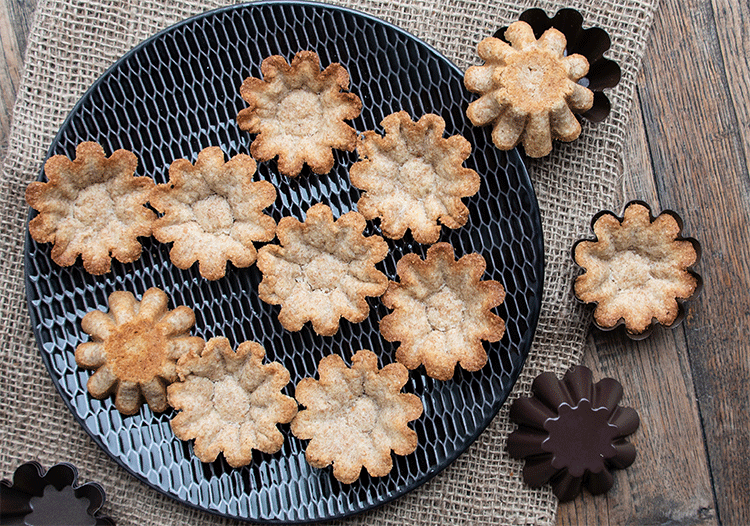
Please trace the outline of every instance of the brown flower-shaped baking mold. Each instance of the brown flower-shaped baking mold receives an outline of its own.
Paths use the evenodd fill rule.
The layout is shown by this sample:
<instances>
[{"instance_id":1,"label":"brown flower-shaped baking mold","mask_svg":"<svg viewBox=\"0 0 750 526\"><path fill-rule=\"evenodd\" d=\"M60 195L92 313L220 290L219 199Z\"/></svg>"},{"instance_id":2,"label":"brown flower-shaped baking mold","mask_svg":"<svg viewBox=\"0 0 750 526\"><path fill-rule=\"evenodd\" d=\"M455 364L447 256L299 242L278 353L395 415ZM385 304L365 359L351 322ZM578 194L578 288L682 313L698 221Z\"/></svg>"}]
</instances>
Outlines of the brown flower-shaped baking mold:
<instances>
[{"instance_id":1,"label":"brown flower-shaped baking mold","mask_svg":"<svg viewBox=\"0 0 750 526\"><path fill-rule=\"evenodd\" d=\"M281 173L292 177L297 176L306 163L315 173L322 174L330 172L334 162L333 149L353 151L356 145L356 131L343 121L354 119L361 113L362 101L355 95L346 91L349 87L349 75L340 63L332 63L321 72L319 55L311 51L299 51L289 64L282 56L272 56L264 59L261 65L262 79L250 77L243 82L239 92L249 106L239 112L237 119L240 129L257 135L251 146L251 155L262 162L278 156L278 168Z\"/></svg>"},{"instance_id":2,"label":"brown flower-shaped baking mold","mask_svg":"<svg viewBox=\"0 0 750 526\"><path fill-rule=\"evenodd\" d=\"M4 525L11 526L49 526L53 525L100 526L115 526L114 521L99 512L106 498L104 491L98 483L91 482L81 485L77 485L78 473L76 467L68 463L58 463L46 471L39 463L31 461L23 464L16 469L13 475L13 481L4 480L0 481L0 516Z\"/></svg>"},{"instance_id":3,"label":"brown flower-shaped baking mold","mask_svg":"<svg viewBox=\"0 0 750 526\"><path fill-rule=\"evenodd\" d=\"M420 399L413 394L400 392L408 380L408 370L397 362L378 369L377 356L369 350L360 350L353 355L351 368L347 367L343 359L336 354L322 358L318 369L320 380L305 378L297 384L295 397L304 407L291 423L292 433L299 439L311 439L305 451L306 461L315 468L323 468L333 464L333 476L342 483L351 484L359 478L363 466L372 477L386 476L393 467L392 452L398 455L407 455L415 451L418 440L416 432L408 427L408 423L419 418L424 410Z\"/></svg>"},{"instance_id":4,"label":"brown flower-shaped baking mold","mask_svg":"<svg viewBox=\"0 0 750 526\"><path fill-rule=\"evenodd\" d=\"M97 399L103 399L114 393L116 408L125 415L132 415L138 412L144 399L153 412L163 412L168 408L166 386L177 380L176 361L188 352L200 350L205 344L203 338L189 336L189 331L195 322L195 315L189 307L181 306L169 311L167 294L157 288L150 288L143 295L141 301L136 300L132 293L124 291L113 292L109 297L109 312L94 310L86 314L82 320L82 329L91 336L92 341L80 344L75 351L76 362L81 368L97 370L87 381L88 392Z\"/></svg>"},{"instance_id":5,"label":"brown flower-shaped baking mold","mask_svg":"<svg viewBox=\"0 0 750 526\"><path fill-rule=\"evenodd\" d=\"M543 9L533 8L525 11L519 16L519 20L529 23L538 39L547 30L552 27L562 32L566 39L566 55L579 54L584 56L590 64L588 73L576 81L594 93L593 106L579 116L593 122L602 122L611 112L611 103L603 90L616 86L621 79L621 69L615 61L604 57L611 45L611 39L605 30L597 27L583 28L583 17L577 10L568 8L560 9L552 18L548 17ZM502 27L492 36L507 41L504 36L508 27Z\"/></svg>"},{"instance_id":6,"label":"brown flower-shaped baking mold","mask_svg":"<svg viewBox=\"0 0 750 526\"><path fill-rule=\"evenodd\" d=\"M456 261L452 245L439 242L429 248L424 261L417 254L407 254L397 263L397 272L401 282L391 282L381 301L393 312L380 320L380 332L386 340L401 342L396 351L396 360L413 370L423 363L428 376L440 380L447 380L453 377L456 364L468 371L477 371L487 363L487 354L482 341L496 342L501 339L505 331L505 322L490 310L503 302L505 295L504 287L497 281L481 279L486 267L485 259L478 253L466 254Z\"/></svg>"},{"instance_id":7,"label":"brown flower-shaped baking mold","mask_svg":"<svg viewBox=\"0 0 750 526\"><path fill-rule=\"evenodd\" d=\"M138 161L132 152L120 149L107 158L100 144L84 141L76 147L76 158L72 161L63 155L52 156L45 164L45 172L48 182L33 182L26 188L26 202L40 213L29 222L29 231L34 240L41 243L54 243L50 256L59 266L71 266L82 255L84 269L91 274L100 275L110 271L112 257L123 263L133 262L140 257L142 248L137 238L150 236L156 215L145 206L154 183L150 177L134 177Z\"/></svg>"},{"instance_id":8,"label":"brown flower-shaped baking mold","mask_svg":"<svg viewBox=\"0 0 750 526\"><path fill-rule=\"evenodd\" d=\"M519 398L511 406L509 418L519 426L508 438L507 449L511 458L526 459L522 477L529 486L536 487L551 484L553 492L560 501L573 500L585 486L591 494L600 494L609 490L615 482L611 470L626 468L632 464L636 455L635 447L624 438L638 429L640 421L635 409L618 406L623 394L622 386L614 379L606 378L594 384L591 371L581 365L570 369L561 381L551 372L541 373L532 384L533 396Z\"/></svg>"},{"instance_id":9,"label":"brown flower-shaped baking mold","mask_svg":"<svg viewBox=\"0 0 750 526\"><path fill-rule=\"evenodd\" d=\"M175 160L169 168L169 183L156 186L151 193L150 201L153 207L163 214L154 224L153 233L157 240L164 243L173 242L169 257L178 268L188 269L198 260L200 273L205 279L216 280L225 276L228 260L238 268L248 267L255 262L257 254L254 242L271 241L275 236L276 222L262 211L276 200L276 188L268 181L253 181L257 163L248 155L238 154L225 164L224 154L219 147L209 147L200 152L194 165L185 159Z\"/></svg>"},{"instance_id":10,"label":"brown flower-shaped baking mold","mask_svg":"<svg viewBox=\"0 0 750 526\"><path fill-rule=\"evenodd\" d=\"M586 111L593 106L593 92L576 82L588 72L589 64L584 56L576 54L564 56L566 44L565 35L551 27L537 40L530 25L520 20L510 25L505 34L511 45L491 36L479 43L477 51L486 64L468 68L463 79L467 89L481 95L479 99L469 104L466 114L475 126L493 125L492 140L499 149L508 150L522 142L526 154L531 157L542 157L550 153L553 139L570 142L581 134L581 126L574 114Z\"/></svg>"},{"instance_id":11,"label":"brown flower-shaped baking mold","mask_svg":"<svg viewBox=\"0 0 750 526\"><path fill-rule=\"evenodd\" d=\"M699 261L700 249L697 240L681 237L682 223L678 215L668 210L654 218L648 205L638 200L626 204L622 219L609 211L599 212L591 222L596 237L592 240L580 240L573 247L574 261L585 270L575 281L574 291L577 298L586 303L595 303L594 320L599 329L610 330L624 323L628 335L635 339L646 337L656 323L669 327L675 327L685 316L682 302L695 296L700 291L701 279L690 268Z\"/></svg>"},{"instance_id":12,"label":"brown flower-shaped baking mold","mask_svg":"<svg viewBox=\"0 0 750 526\"><path fill-rule=\"evenodd\" d=\"M338 331L340 317L354 323L362 322L370 311L365 297L380 297L388 286L388 278L374 266L388 254L388 244L378 235L365 237L362 233L366 225L366 219L357 212L349 212L335 221L330 208L323 204L316 204L307 211L305 223L290 217L282 218L278 225L277 234L280 245L266 245L259 250L257 265L264 276L258 288L260 298L266 303L282 306L278 319L287 330L299 331L308 320L317 334L329 337Z\"/></svg>"},{"instance_id":13,"label":"brown flower-shaped baking mold","mask_svg":"<svg viewBox=\"0 0 750 526\"><path fill-rule=\"evenodd\" d=\"M200 352L193 351L181 358L178 364L179 381L168 386L168 401L179 413L169 422L177 438L185 441L194 439L194 453L203 462L214 462L221 452L231 467L241 467L251 463L253 450L274 454L282 448L284 437L277 427L278 423L289 423L296 414L298 407L294 399L280 392L290 382L290 372L278 362L262 363L265 356L265 349L256 342L246 341L233 351L227 338L217 337L209 340Z\"/></svg>"},{"instance_id":14,"label":"brown flower-shaped baking mold","mask_svg":"<svg viewBox=\"0 0 750 526\"><path fill-rule=\"evenodd\" d=\"M469 211L460 198L475 195L480 186L480 177L475 171L463 166L471 151L471 144L459 134L444 139L445 122L440 116L432 114L423 115L415 124L404 110L387 116L381 124L386 133L383 137L373 131L364 132L357 148L361 160L350 168L351 184L364 192L357 204L357 209L369 220L381 218L380 228L385 236L394 239L402 239L407 229L411 229L413 237L418 243L431 244L438 240L442 224L453 229L463 226L468 219Z\"/></svg>"}]
</instances>

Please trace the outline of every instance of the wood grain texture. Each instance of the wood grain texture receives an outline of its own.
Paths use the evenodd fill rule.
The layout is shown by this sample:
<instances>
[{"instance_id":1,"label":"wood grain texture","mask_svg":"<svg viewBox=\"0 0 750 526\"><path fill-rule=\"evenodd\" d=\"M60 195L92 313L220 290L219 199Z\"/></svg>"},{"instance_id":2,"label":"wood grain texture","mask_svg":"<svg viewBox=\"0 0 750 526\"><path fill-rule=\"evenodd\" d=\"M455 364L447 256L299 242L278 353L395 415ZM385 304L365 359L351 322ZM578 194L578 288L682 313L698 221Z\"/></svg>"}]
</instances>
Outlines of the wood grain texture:
<instances>
[{"instance_id":1,"label":"wood grain texture","mask_svg":"<svg viewBox=\"0 0 750 526\"><path fill-rule=\"evenodd\" d=\"M608 494L594 497L588 493L569 503L561 504L558 511L558 525L626 525L639 526L669 524L690 525L717 525L710 473L705 450L689 361L684 349L685 342L679 331L657 330L650 338L640 342L632 342L620 331L610 332L592 331L582 363L593 370L596 378L613 377L622 384L625 392L622 404L636 409L641 419L641 428L630 438L639 453L636 462L627 470L615 472L616 485ZM639 98L637 94L623 152L624 174L623 204L632 199L641 199L658 208L658 198Z\"/></svg>"},{"instance_id":2,"label":"wood grain texture","mask_svg":"<svg viewBox=\"0 0 750 526\"><path fill-rule=\"evenodd\" d=\"M717 515L721 524L743 526L750 524L750 454L750 339L747 332L750 319L750 230L747 219L750 212L750 179L746 154L747 141L735 102L748 106L747 93L736 87L731 78L748 65L742 52L722 49L732 45L719 37L729 30L719 27L732 23L716 15L710 0L663 0L645 61L641 97L647 136L661 205L679 211L685 223L684 232L700 240L704 256L699 267L705 286L702 295L691 304L682 331L690 360L717 502Z\"/></svg>"},{"instance_id":3,"label":"wood grain texture","mask_svg":"<svg viewBox=\"0 0 750 526\"><path fill-rule=\"evenodd\" d=\"M31 18L35 5L35 1L13 0L0 0L0 46L2 47L0 55L0 158L3 158L8 137L12 110L21 76L23 56Z\"/></svg>"}]
</instances>

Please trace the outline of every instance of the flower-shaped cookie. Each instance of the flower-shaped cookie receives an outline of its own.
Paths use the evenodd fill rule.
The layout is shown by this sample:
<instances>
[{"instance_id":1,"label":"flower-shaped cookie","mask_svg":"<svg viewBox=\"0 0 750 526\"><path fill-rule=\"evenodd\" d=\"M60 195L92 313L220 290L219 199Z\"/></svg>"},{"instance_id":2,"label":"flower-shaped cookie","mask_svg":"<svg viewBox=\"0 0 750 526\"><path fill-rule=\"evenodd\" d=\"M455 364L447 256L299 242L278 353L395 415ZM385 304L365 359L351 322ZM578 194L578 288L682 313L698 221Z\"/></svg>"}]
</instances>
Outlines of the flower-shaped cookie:
<instances>
[{"instance_id":1,"label":"flower-shaped cookie","mask_svg":"<svg viewBox=\"0 0 750 526\"><path fill-rule=\"evenodd\" d=\"M29 231L34 240L41 243L55 243L50 254L54 262L61 266L72 266L80 253L86 271L97 276L111 271L111 256L124 263L132 262L140 258L142 247L136 238L151 235L155 213L144 206L155 183L149 177L133 177L138 161L132 152L118 149L108 159L99 143L83 142L76 147L76 158L73 162L63 155L52 156L45 164L45 172L48 182L32 182L26 189L26 202L40 214L29 222Z\"/></svg>"},{"instance_id":2,"label":"flower-shaped cookie","mask_svg":"<svg viewBox=\"0 0 750 526\"><path fill-rule=\"evenodd\" d=\"M638 428L640 421L635 410L618 406L623 394L622 386L614 379L606 378L594 384L591 371L585 367L578 366L569 370L560 382L553 373L547 372L537 376L532 385L533 396L518 398L511 407L509 418L520 426L508 437L507 446L510 457L525 459L524 481L532 487L540 487L550 482L554 493L561 502L575 498L584 486L593 494L600 494L609 490L615 482L610 470L625 468L632 464L636 456L635 447L624 439Z\"/></svg>"},{"instance_id":3,"label":"flower-shaped cookie","mask_svg":"<svg viewBox=\"0 0 750 526\"><path fill-rule=\"evenodd\" d=\"M480 178L475 171L461 166L471 153L471 144L459 134L444 139L445 121L435 114L423 115L416 124L405 111L386 116L381 124L385 131L383 137L372 131L365 132L358 147L361 160L351 167L350 176L352 185L364 191L357 204L358 211L368 219L381 218L381 229L384 235L393 239L401 239L408 228L418 243L432 244L438 240L441 229L439 222L453 229L464 226L470 213L460 198L474 195L479 190Z\"/></svg>"},{"instance_id":4,"label":"flower-shaped cookie","mask_svg":"<svg viewBox=\"0 0 750 526\"><path fill-rule=\"evenodd\" d=\"M200 352L192 352L180 359L178 366L180 381L170 385L168 389L169 403L179 412L170 422L175 435L182 440L195 439L194 452L202 462L213 462L221 451L231 467L245 466L251 462L253 449L267 453L275 453L283 446L284 437L277 427L277 423L289 423L296 414L298 407L294 399L280 392L290 381L290 372L278 362L262 364L266 352L260 343L245 341L234 352L225 337L217 337L209 340Z\"/></svg>"},{"instance_id":5,"label":"flower-shaped cookie","mask_svg":"<svg viewBox=\"0 0 750 526\"><path fill-rule=\"evenodd\" d=\"M161 243L174 242L169 257L178 268L187 269L198 260L201 276L214 281L225 276L227 260L240 268L247 267L255 262L257 254L253 242L273 240L275 233L276 221L261 211L275 202L276 190L270 182L251 180L257 165L250 156L240 154L225 163L224 154L219 147L209 147L200 152L194 165L184 158L171 163L169 183L159 185L152 191L150 199L152 206L165 214L154 223L153 234Z\"/></svg>"},{"instance_id":6,"label":"flower-shaped cookie","mask_svg":"<svg viewBox=\"0 0 750 526\"><path fill-rule=\"evenodd\" d=\"M189 336L189 331L195 322L195 315L189 307L181 306L169 311L167 294L157 288L151 288L145 292L140 303L130 292L116 291L109 295L109 313L96 310L88 312L82 320L82 329L92 337L92 341L80 344L75 351L75 360L80 367L97 370L87 382L88 391L96 398L102 399L115 392L115 405L122 414L131 415L137 413L144 398L153 412L162 412L168 408L166 386L177 380L176 361L187 352L200 350L204 344L203 338Z\"/></svg>"},{"instance_id":7,"label":"flower-shaped cookie","mask_svg":"<svg viewBox=\"0 0 750 526\"><path fill-rule=\"evenodd\" d=\"M456 362L467 371L477 371L486 364L487 355L481 340L500 341L505 331L504 321L490 310L503 302L505 295L503 286L497 281L480 281L486 267L485 259L478 253L465 255L456 261L452 246L447 243L438 243L429 248L424 261L417 254L407 254L397 263L397 272L402 282L391 282L382 300L386 307L395 311L380 320L380 332L387 341L401 341L396 353L396 360L412 370L424 363L427 375L440 380L448 380L453 376Z\"/></svg>"},{"instance_id":8,"label":"flower-shaped cookie","mask_svg":"<svg viewBox=\"0 0 750 526\"><path fill-rule=\"evenodd\" d=\"M646 203L632 202L626 206L622 220L610 212L602 212L595 216L591 226L597 239L578 241L573 249L574 259L585 271L576 279L574 288L577 298L586 303L598 303L594 312L595 323L603 329L613 329L623 320L629 336L647 335L654 321L669 327L680 321L683 310L677 300L687 299L693 296L699 288L700 278L689 269L698 261L698 243L693 239L680 237L681 222L674 212L666 211L654 219Z\"/></svg>"},{"instance_id":9,"label":"flower-shaped cookie","mask_svg":"<svg viewBox=\"0 0 750 526\"><path fill-rule=\"evenodd\" d=\"M550 27L537 41L531 26L519 20L510 25L505 34L511 45L493 37L486 38L478 45L477 52L486 63L482 66L471 66L466 72L464 82L467 90L481 94L480 98L468 106L467 115L473 124L479 126L493 124L492 140L499 149L508 150L522 142L527 155L531 157L543 157L551 151L553 138L562 141L572 141L580 135L581 127L574 114L586 111L593 106L593 93L576 82L588 73L589 64L584 56L576 54L565 56L566 38L559 30Z\"/></svg>"},{"instance_id":10,"label":"flower-shaped cookie","mask_svg":"<svg viewBox=\"0 0 750 526\"><path fill-rule=\"evenodd\" d=\"M297 385L295 397L306 409L300 411L291 424L292 433L299 439L311 439L305 451L306 460L314 467L323 468L332 464L335 478L344 483L350 484L359 478L363 465L372 477L386 476L393 467L391 451L398 455L408 455L416 449L418 439L415 431L408 427L408 423L418 418L423 412L422 403L416 395L400 392L408 380L408 370L400 364L389 364L379 370L376 355L368 350L359 350L352 358L352 367L348 368L339 355L324 356L319 365L319 380L305 378Z\"/></svg>"},{"instance_id":11,"label":"flower-shaped cookie","mask_svg":"<svg viewBox=\"0 0 750 526\"><path fill-rule=\"evenodd\" d=\"M353 152L356 144L356 131L344 122L358 117L362 108L361 100L355 95L344 91L349 88L349 74L339 63L332 63L321 72L319 56L311 51L299 51L289 65L282 56L270 56L261 63L262 79L250 77L243 82L239 93L250 106L238 112L237 121L241 129L257 135L251 146L251 154L258 160L267 161L278 155L278 168L281 173L292 177L297 176L305 163L315 172L320 174L330 172L334 161L332 148Z\"/></svg>"},{"instance_id":12,"label":"flower-shaped cookie","mask_svg":"<svg viewBox=\"0 0 750 526\"><path fill-rule=\"evenodd\" d=\"M377 297L384 293L388 285L388 278L375 268L375 264L383 260L388 252L388 244L379 236L362 236L367 221L358 212L349 212L334 222L331 209L323 204L316 204L307 211L306 221L302 223L291 217L282 218L278 225L277 234L280 245L266 245L259 250L257 264L264 276L258 288L260 298L267 303L282 306L278 319L287 330L299 332L306 321L311 321L314 329L319 335L330 336L337 332L341 316L355 324L363 321L369 312L366 296Z\"/></svg>"}]
</instances>

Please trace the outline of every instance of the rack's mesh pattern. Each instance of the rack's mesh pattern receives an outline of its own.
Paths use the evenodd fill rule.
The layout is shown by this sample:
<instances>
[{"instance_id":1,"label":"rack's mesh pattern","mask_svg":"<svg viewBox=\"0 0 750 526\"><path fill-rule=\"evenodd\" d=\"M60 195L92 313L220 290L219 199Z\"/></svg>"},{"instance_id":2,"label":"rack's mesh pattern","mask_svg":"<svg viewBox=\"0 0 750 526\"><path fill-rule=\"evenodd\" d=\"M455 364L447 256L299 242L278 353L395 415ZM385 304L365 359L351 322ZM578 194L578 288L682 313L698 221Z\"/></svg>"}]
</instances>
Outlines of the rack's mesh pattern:
<instances>
[{"instance_id":1,"label":"rack's mesh pattern","mask_svg":"<svg viewBox=\"0 0 750 526\"><path fill-rule=\"evenodd\" d=\"M145 406L137 416L123 418L109 400L96 401L85 392L89 372L77 369L73 349L86 339L79 322L89 309L106 309L108 295L115 290L129 290L139 296L152 285L164 289L174 305L188 305L196 311L196 333L205 338L225 334L234 345L252 339L264 345L269 360L280 360L292 373L286 393L293 396L293 385L306 376L315 376L319 359L334 352L348 360L355 351L365 347L379 354L382 365L393 361L395 346L380 338L377 321L389 312L378 299L370 301L371 314L361 325L343 321L336 336L319 338L307 324L298 334L284 330L277 321L278 308L258 300L259 270L229 268L225 278L212 283L200 277L196 265L184 272L170 264L167 246L145 239L143 257L131 265L113 262L113 272L102 277L87 275L80 264L60 269L49 259L50 247L27 240L27 290L33 325L44 361L64 400L94 440L121 464L152 487L196 507L237 518L275 522L302 522L337 517L367 509L393 498L426 481L456 458L481 432L504 402L528 352L539 312L543 263L540 219L532 187L517 152L503 153L492 146L487 129L472 128L464 114L472 96L463 89L461 72L418 39L375 19L342 9L304 4L259 4L226 9L182 23L148 41L123 58L95 84L69 116L50 152L73 157L78 142L96 140L109 152L122 147L134 151L141 162L135 175L152 176L158 184L167 181L170 161L183 157L194 161L202 148L219 144L228 156L248 152L252 137L238 129L234 117L245 105L237 90L246 76L259 76L262 58L279 53L289 60L297 50L312 49L320 55L322 65L340 61L351 75L351 90L363 99L364 111L352 124L359 131L377 129L384 116L404 108L414 119L431 111L445 118L447 134L463 134L475 147L466 165L478 171L483 181L480 193L466 201L472 212L467 226L452 232L444 228L440 240L452 243L458 256L477 250L489 263L485 279L497 279L507 288L507 299L496 311L508 324L503 341L489 346L489 363L476 374L458 370L453 380L441 383L424 376L422 367L412 373L406 389L420 396L426 411L413 425L420 439L416 453L396 459L391 475L376 480L364 474L352 485L340 485L329 471L310 468L304 460L304 443L291 436L288 425L280 426L288 438L279 454L256 454L250 466L232 470L222 458L204 465L191 452L192 444L176 440L168 424L173 412L155 415ZM359 192L349 184L348 171L357 153L336 152L336 164L330 174L319 176L306 170L294 180L277 174L275 162L259 164L258 177L273 182L280 195L270 211L277 220L288 214L303 219L306 208L319 201L330 205L336 217L355 208ZM408 236L390 244L391 252L380 268L394 280L396 262L408 251L423 255L426 250ZM378 233L377 224L369 224L366 234Z\"/></svg>"}]
</instances>

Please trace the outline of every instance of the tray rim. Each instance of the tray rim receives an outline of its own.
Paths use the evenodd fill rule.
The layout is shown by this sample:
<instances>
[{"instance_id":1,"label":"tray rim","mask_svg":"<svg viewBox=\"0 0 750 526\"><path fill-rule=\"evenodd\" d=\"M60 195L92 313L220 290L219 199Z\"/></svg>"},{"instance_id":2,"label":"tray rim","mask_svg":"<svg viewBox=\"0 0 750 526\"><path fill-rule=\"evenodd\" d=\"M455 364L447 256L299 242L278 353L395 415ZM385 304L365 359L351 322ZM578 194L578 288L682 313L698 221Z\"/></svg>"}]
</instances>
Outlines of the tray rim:
<instances>
[{"instance_id":1,"label":"tray rim","mask_svg":"<svg viewBox=\"0 0 750 526\"><path fill-rule=\"evenodd\" d=\"M539 256L535 270L538 278L534 292L535 302L531 305L528 328L524 336L528 336L528 343L516 371L512 371L509 392L490 408L473 433L464 435L465 442L454 450L444 461L430 467L424 476L413 484L387 494L372 504L367 503L361 508L314 519L287 521L273 518L269 519L236 516L190 502L153 484L145 477L133 470L118 457L112 454L101 439L94 435L78 414L63 389L57 376L53 373L49 355L43 349L39 335L39 322L29 293L30 285L29 268L31 239L28 224L38 213L30 206L25 225L24 252L24 285L27 307L37 348L48 374L61 398L73 417L99 448L129 474L149 488L184 506L219 517L256 524L311 524L343 519L371 511L397 499L421 487L447 468L469 449L486 429L506 402L524 367L535 337L542 306L545 275L545 247L540 210L535 190L522 155L515 148L506 152L508 156L515 159L519 178L527 182L532 209L536 211L533 218L538 224L540 234L531 240ZM45 181L44 163L53 156L55 148L72 119L97 88L102 84L129 58L166 35L203 19L234 11L241 11L249 7L282 5L337 11L352 15L386 27L423 46L462 77L464 72L442 53L419 37L385 20L365 12L344 6L309 0L259 0L224 6L193 15L166 27L137 44L118 58L90 85L73 106L60 126L51 143L36 180Z\"/></svg>"}]
</instances>

